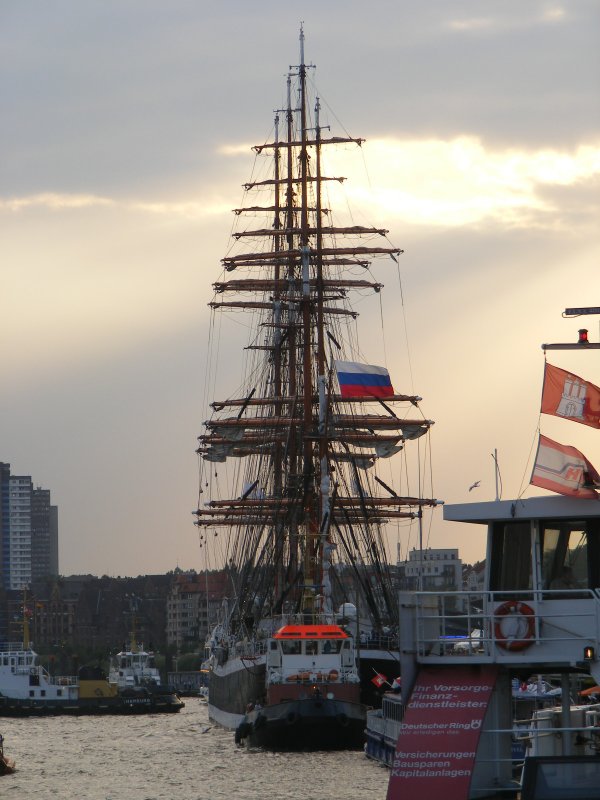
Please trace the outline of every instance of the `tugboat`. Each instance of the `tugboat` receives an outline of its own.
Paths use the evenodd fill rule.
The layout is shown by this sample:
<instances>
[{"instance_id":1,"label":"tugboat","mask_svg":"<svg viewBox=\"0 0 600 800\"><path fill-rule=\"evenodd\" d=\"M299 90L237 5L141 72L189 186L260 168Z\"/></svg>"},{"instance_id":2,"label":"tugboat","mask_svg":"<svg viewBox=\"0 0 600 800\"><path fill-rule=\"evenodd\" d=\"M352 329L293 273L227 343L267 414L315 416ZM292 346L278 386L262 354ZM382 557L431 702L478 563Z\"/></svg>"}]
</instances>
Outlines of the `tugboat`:
<instances>
[{"instance_id":1,"label":"tugboat","mask_svg":"<svg viewBox=\"0 0 600 800\"><path fill-rule=\"evenodd\" d=\"M360 746L364 729L364 709L357 698L357 690L360 680L356 665L356 656L353 639L337 625L285 625L270 640L267 655L267 677L264 703L251 704L242 722L236 731L236 743L242 743L247 737L249 744L270 749L347 749Z\"/></svg>"},{"instance_id":2,"label":"tugboat","mask_svg":"<svg viewBox=\"0 0 600 800\"><path fill-rule=\"evenodd\" d=\"M156 713L166 711L178 711L185 705L175 693L155 685L142 686L120 692L116 681L109 683L103 671L97 668L82 667L77 675L52 675L38 662L38 656L29 640L29 628L26 613L23 628L23 642L5 644L0 652L0 716L32 716L36 715Z\"/></svg>"},{"instance_id":3,"label":"tugboat","mask_svg":"<svg viewBox=\"0 0 600 800\"><path fill-rule=\"evenodd\" d=\"M109 684L114 687L122 701L133 710L141 710L145 709L155 712L177 712L183 708L184 704L177 692L171 687L162 684L159 670L156 666L153 649L145 650L143 644L138 646L133 636L129 646L124 645L121 651L112 659L108 677Z\"/></svg>"},{"instance_id":4,"label":"tugboat","mask_svg":"<svg viewBox=\"0 0 600 800\"><path fill-rule=\"evenodd\" d=\"M555 707L536 710L528 729L525 775L539 759L549 791L535 797L598 798L598 782L591 793L586 771L598 775L600 747L600 705L572 702L573 682L584 678L600 684L600 511L598 474L582 453L541 436L530 483L555 490L556 495L444 506L444 519L482 528L488 534L484 592L416 593L400 595L400 615L403 712L389 780L388 800L412 797L427 800L513 796L521 787L512 752L514 730L511 699L513 682L523 683L532 675L557 675L562 697ZM600 428L600 389L575 375L547 364L541 411ZM446 634L459 615L466 631L479 631L472 647L457 649ZM543 345L544 349L573 349L579 345ZM523 787L527 798L534 780L528 778ZM587 333L581 347L600 348L587 342Z\"/></svg>"}]
</instances>

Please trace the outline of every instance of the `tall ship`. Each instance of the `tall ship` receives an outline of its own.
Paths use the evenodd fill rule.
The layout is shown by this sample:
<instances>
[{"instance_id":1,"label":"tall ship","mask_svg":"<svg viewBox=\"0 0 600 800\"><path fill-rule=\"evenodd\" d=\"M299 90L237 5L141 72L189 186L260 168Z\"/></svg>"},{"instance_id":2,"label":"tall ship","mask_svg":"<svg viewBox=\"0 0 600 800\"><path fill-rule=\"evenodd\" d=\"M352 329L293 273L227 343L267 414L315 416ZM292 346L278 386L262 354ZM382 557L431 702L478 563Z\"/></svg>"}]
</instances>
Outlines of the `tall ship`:
<instances>
[{"instance_id":1,"label":"tall ship","mask_svg":"<svg viewBox=\"0 0 600 800\"><path fill-rule=\"evenodd\" d=\"M376 261L391 270L396 281L400 249L391 243L384 228L333 222L332 188L345 180L326 169L331 148L360 148L364 139L334 134L322 120L321 100L313 89L313 67L304 60L304 32L300 31L300 62L287 75L285 107L275 112L273 132L265 143L255 147L255 171L235 212L231 248L222 261L223 275L214 285L213 314L226 313L250 332L239 384L233 396L211 402L212 413L199 437L200 490L196 521L207 565L226 569L229 581L228 598L208 641L209 715L216 722L235 731L237 741L276 749L362 747L366 712L364 689L377 674L360 642L378 641L397 630L397 589L387 526L407 524L422 536L423 516L439 502L422 496L423 463L415 441L428 433L432 423L422 415L419 396L396 392L381 351L367 358L360 349L357 299L363 303L384 288L374 275ZM223 356L230 342L216 339L221 323L213 322L206 384L217 384L216 368L220 365L231 384L232 360ZM414 455L416 475L409 466Z\"/></svg>"}]
</instances>

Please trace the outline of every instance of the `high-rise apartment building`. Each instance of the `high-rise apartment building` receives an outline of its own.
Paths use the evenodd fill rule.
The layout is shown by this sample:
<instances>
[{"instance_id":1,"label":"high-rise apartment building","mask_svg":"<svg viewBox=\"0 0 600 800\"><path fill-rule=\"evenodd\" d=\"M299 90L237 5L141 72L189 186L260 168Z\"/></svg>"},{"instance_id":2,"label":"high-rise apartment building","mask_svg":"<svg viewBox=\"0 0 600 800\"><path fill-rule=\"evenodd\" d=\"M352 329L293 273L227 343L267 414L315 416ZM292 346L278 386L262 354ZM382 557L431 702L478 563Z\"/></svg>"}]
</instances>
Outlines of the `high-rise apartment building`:
<instances>
[{"instance_id":1,"label":"high-rise apartment building","mask_svg":"<svg viewBox=\"0 0 600 800\"><path fill-rule=\"evenodd\" d=\"M9 584L6 588L10 590L18 590L29 585L31 581L31 511L33 484L30 476L16 476L10 475L9 481Z\"/></svg>"},{"instance_id":2,"label":"high-rise apartment building","mask_svg":"<svg viewBox=\"0 0 600 800\"><path fill-rule=\"evenodd\" d=\"M33 489L31 511L31 569L33 581L58 574L58 510L56 506L51 505L50 490L38 487Z\"/></svg>"},{"instance_id":3,"label":"high-rise apartment building","mask_svg":"<svg viewBox=\"0 0 600 800\"><path fill-rule=\"evenodd\" d=\"M9 464L0 462L0 583L5 590L20 590L31 584L32 580L48 576L58 575L58 520L57 507L50 504L50 491L42 488L34 488L31 476L19 476L11 474Z\"/></svg>"},{"instance_id":4,"label":"high-rise apartment building","mask_svg":"<svg viewBox=\"0 0 600 800\"><path fill-rule=\"evenodd\" d=\"M9 532L9 489L10 465L0 461L0 587L5 588L9 585L9 565L10 561L9 556L10 541Z\"/></svg>"}]
</instances>

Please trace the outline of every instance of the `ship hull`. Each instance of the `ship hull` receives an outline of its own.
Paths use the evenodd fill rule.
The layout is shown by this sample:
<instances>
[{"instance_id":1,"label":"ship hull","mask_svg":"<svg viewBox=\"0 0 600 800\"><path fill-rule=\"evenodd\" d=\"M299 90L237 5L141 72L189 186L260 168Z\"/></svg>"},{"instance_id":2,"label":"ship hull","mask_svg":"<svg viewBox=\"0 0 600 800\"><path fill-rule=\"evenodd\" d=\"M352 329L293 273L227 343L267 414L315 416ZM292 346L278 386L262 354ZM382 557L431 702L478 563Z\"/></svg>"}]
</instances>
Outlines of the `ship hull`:
<instances>
[{"instance_id":1,"label":"ship hull","mask_svg":"<svg viewBox=\"0 0 600 800\"><path fill-rule=\"evenodd\" d=\"M363 748L365 721L365 707L360 704L343 701L311 698L277 704L254 710L247 714L236 732L236 740L239 744L244 740L251 746L272 750L326 750L359 749Z\"/></svg>"},{"instance_id":2,"label":"ship hull","mask_svg":"<svg viewBox=\"0 0 600 800\"><path fill-rule=\"evenodd\" d=\"M235 730L243 719L249 705L257 703L264 695L266 672L264 658L253 660L233 658L220 665L214 665L209 674L208 705L210 719L225 728Z\"/></svg>"},{"instance_id":3,"label":"ship hull","mask_svg":"<svg viewBox=\"0 0 600 800\"><path fill-rule=\"evenodd\" d=\"M0 696L0 717L50 716L65 715L126 715L168 713L177 713L185 706L176 694L168 695L151 696L137 693L133 693L129 696L118 695L114 697L82 698L75 700L68 700L62 701L55 699L50 700L14 698Z\"/></svg>"}]
</instances>

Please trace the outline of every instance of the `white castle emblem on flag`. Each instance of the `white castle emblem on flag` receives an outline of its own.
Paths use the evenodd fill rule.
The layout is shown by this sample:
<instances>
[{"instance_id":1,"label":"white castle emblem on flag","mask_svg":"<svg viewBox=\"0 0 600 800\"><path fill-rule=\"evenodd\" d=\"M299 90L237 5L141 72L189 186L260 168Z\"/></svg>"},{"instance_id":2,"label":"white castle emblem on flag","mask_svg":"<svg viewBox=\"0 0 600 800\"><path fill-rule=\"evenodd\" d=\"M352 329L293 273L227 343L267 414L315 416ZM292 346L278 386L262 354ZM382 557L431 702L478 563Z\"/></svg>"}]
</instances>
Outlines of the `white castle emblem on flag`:
<instances>
[{"instance_id":1,"label":"white castle emblem on flag","mask_svg":"<svg viewBox=\"0 0 600 800\"><path fill-rule=\"evenodd\" d=\"M587 387L586 383L570 377L567 377L564 382L562 396L555 414L566 417L583 419L583 414L585 402Z\"/></svg>"}]
</instances>

